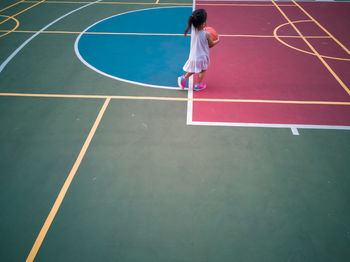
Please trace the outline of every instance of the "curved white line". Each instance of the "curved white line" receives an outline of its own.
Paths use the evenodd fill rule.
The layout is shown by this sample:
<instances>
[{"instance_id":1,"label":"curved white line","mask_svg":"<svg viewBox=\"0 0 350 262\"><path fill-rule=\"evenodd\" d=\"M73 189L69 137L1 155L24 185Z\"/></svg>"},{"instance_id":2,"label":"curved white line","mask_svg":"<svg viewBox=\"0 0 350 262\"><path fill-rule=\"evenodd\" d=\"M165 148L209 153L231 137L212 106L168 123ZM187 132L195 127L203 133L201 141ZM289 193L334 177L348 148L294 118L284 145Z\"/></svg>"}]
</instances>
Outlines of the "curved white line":
<instances>
[{"instance_id":1,"label":"curved white line","mask_svg":"<svg viewBox=\"0 0 350 262\"><path fill-rule=\"evenodd\" d=\"M108 74L96 68L87 62L81 55L78 47L79 41L82 35L88 30L92 27L99 23L111 18L123 15L130 13L157 9L172 8L188 8L190 7L182 6L178 6L176 7L161 7L142 9L130 11L115 15L106 18L98 21L87 28L80 33L77 38L74 46L75 52L77 56L81 61L84 64L91 69L97 72L98 73L108 77L114 79L125 82L138 85L156 88L158 88L180 90L178 87L165 86L159 85L153 85L135 81L133 81L118 77ZM174 79L174 82L176 82L176 79Z\"/></svg>"},{"instance_id":2,"label":"curved white line","mask_svg":"<svg viewBox=\"0 0 350 262\"><path fill-rule=\"evenodd\" d=\"M86 7L101 1L103 0L97 0L97 1L90 3L73 10L62 16L53 21L41 29L36 33L29 38L16 49L0 66L0 73L1 73L8 63L14 58L16 54L32 40L43 31L57 22L69 15L73 13Z\"/></svg>"}]
</instances>

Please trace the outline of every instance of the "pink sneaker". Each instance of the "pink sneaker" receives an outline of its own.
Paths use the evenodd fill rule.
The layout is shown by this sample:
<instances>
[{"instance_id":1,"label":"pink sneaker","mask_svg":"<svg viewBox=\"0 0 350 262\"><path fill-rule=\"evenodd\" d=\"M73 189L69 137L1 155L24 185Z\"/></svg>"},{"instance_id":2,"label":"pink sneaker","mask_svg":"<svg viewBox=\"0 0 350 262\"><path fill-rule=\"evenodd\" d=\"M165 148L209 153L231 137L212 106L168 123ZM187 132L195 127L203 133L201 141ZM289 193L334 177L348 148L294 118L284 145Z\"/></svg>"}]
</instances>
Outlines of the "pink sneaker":
<instances>
[{"instance_id":1,"label":"pink sneaker","mask_svg":"<svg viewBox=\"0 0 350 262\"><path fill-rule=\"evenodd\" d=\"M184 75L180 76L182 77L178 77L178 86L182 89L184 89L186 87L187 83L187 82Z\"/></svg>"},{"instance_id":2,"label":"pink sneaker","mask_svg":"<svg viewBox=\"0 0 350 262\"><path fill-rule=\"evenodd\" d=\"M194 88L195 91L199 91L205 89L206 88L206 84L202 83L198 84L200 85L195 85Z\"/></svg>"}]
</instances>

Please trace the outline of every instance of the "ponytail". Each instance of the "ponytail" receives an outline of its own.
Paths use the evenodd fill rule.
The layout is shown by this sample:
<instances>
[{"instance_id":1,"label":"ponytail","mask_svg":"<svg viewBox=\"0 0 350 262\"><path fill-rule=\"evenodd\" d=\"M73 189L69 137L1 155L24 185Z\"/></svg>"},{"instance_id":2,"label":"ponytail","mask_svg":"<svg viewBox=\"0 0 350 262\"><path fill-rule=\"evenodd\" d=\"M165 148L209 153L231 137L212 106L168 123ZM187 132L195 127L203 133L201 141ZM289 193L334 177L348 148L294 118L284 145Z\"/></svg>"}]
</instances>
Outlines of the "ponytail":
<instances>
[{"instance_id":1,"label":"ponytail","mask_svg":"<svg viewBox=\"0 0 350 262\"><path fill-rule=\"evenodd\" d=\"M184 35L187 36L187 34L191 27L193 18L193 15L191 15L188 20L188 25L184 32Z\"/></svg>"},{"instance_id":2,"label":"ponytail","mask_svg":"<svg viewBox=\"0 0 350 262\"><path fill-rule=\"evenodd\" d=\"M198 30L200 29L203 24L204 23L205 23L207 18L207 14L205 10L203 9L197 9L199 10L195 10L189 18L188 20L188 24L186 30L184 31L184 35L186 36L192 25Z\"/></svg>"}]
</instances>

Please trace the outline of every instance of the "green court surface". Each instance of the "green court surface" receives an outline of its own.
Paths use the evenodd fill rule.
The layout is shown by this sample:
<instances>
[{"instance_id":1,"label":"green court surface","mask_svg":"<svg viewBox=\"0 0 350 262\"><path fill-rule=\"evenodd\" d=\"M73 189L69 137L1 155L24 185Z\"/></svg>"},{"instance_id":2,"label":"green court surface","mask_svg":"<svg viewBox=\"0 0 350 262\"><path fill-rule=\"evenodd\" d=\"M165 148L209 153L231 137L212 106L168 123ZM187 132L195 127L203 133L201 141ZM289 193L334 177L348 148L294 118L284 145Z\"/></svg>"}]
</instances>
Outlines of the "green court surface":
<instances>
[{"instance_id":1,"label":"green court surface","mask_svg":"<svg viewBox=\"0 0 350 262\"><path fill-rule=\"evenodd\" d=\"M350 130L302 129L296 136L287 128L196 126L186 124L188 100L186 91L159 89L124 82L100 75L81 63L73 49L78 33L40 33L10 61L0 74L0 261L168 261L208 262L217 261L267 262L278 261L350 261L350 173L349 168ZM57 18L85 4L81 2L46 1L14 17L21 23L16 30L0 38L0 63L33 34ZM116 14L134 10L179 4L192 5L191 1L170 1L150 2L140 1L99 3L85 8L64 18L46 30L80 32L97 21ZM15 0L1 0L0 15L11 16L39 2L19 3ZM0 30L9 30L16 24L13 20L0 25Z\"/></svg>"}]
</instances>

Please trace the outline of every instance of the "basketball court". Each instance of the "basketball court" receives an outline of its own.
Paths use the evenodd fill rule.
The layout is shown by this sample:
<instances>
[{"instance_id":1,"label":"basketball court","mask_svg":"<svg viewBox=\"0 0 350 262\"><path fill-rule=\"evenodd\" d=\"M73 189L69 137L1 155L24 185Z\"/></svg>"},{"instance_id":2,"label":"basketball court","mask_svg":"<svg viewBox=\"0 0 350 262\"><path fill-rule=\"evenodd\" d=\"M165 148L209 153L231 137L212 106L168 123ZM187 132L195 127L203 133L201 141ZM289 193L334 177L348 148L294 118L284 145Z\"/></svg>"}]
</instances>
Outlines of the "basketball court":
<instances>
[{"instance_id":1,"label":"basketball court","mask_svg":"<svg viewBox=\"0 0 350 262\"><path fill-rule=\"evenodd\" d=\"M27 1L5 0L0 2L0 208L0 261L292 261L346 261L350 259L349 163L350 147L350 42L349 25L350 1L194 1L183 0L131 1ZM193 78L184 92L177 87L177 81L190 50L190 36L182 36L193 9L205 8L208 14L207 24L215 28L220 36L220 43L210 50L211 63L205 78L207 89L193 92Z\"/></svg>"}]
</instances>

